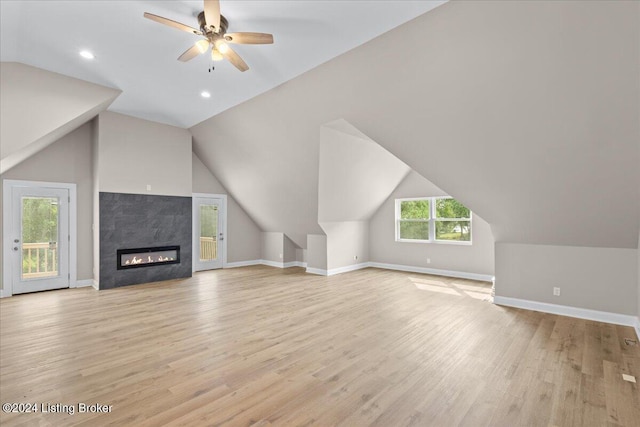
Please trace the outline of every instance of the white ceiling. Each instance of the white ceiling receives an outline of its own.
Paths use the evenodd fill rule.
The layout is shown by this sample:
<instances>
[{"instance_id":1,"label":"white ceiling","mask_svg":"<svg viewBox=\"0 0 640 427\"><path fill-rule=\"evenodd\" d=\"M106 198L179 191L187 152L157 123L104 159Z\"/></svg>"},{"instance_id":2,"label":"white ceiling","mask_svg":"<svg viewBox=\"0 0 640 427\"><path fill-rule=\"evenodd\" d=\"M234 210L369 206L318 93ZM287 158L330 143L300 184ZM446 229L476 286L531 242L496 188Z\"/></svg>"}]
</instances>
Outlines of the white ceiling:
<instances>
[{"instance_id":1,"label":"white ceiling","mask_svg":"<svg viewBox=\"0 0 640 427\"><path fill-rule=\"evenodd\" d=\"M274 34L275 44L258 46L237 45L233 48L245 59L251 70L241 73L227 62L217 63L215 71L208 73L209 59L204 55L184 64L175 59L197 40L196 36L145 19L142 14L147 11L197 28L197 14L203 9L201 1L1 1L0 5L1 28L0 60L19 62L122 90L121 94L109 109L113 111L182 127L189 127L277 86L439 5L445 1L338 1L243 1L221 0L221 12L230 21L229 32L255 31ZM81 49L91 50L97 57L89 62L78 55ZM200 98L200 92L207 90L213 95L208 99Z\"/></svg>"}]
</instances>

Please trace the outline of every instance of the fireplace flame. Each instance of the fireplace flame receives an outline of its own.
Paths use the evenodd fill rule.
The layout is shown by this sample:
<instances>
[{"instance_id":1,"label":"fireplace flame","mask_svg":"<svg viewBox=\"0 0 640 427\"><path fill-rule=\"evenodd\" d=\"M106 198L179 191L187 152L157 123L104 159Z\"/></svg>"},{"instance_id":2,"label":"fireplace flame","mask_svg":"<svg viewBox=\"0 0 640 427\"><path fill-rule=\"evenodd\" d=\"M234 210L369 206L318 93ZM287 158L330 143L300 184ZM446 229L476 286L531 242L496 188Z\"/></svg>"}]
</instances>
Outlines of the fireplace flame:
<instances>
[{"instance_id":1,"label":"fireplace flame","mask_svg":"<svg viewBox=\"0 0 640 427\"><path fill-rule=\"evenodd\" d=\"M118 250L118 255L120 258L120 263L117 269L127 266L131 267L136 266L144 266L156 264L178 262L179 258L178 253L180 247L158 247L156 252L153 250L157 248L147 248L139 249L144 252L134 253L135 249L129 250ZM130 251L127 253L123 254L124 251Z\"/></svg>"},{"instance_id":2,"label":"fireplace flame","mask_svg":"<svg viewBox=\"0 0 640 427\"><path fill-rule=\"evenodd\" d=\"M164 257L160 255L157 259L154 259L150 256L148 256L146 262L143 258L139 258L135 255L131 260L127 259L124 264L125 265L133 265L145 263L150 263L161 262L172 261L176 259L172 257Z\"/></svg>"}]
</instances>

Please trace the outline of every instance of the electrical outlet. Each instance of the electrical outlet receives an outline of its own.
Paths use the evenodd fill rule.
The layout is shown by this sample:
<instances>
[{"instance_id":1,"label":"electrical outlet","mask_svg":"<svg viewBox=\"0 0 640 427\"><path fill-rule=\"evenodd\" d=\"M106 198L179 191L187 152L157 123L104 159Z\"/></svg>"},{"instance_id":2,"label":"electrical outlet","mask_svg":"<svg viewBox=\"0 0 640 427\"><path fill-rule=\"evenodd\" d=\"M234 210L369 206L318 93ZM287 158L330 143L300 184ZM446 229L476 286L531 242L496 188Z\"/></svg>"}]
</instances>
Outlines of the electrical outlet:
<instances>
[{"instance_id":1,"label":"electrical outlet","mask_svg":"<svg viewBox=\"0 0 640 427\"><path fill-rule=\"evenodd\" d=\"M280 260L281 259L283 259L283 255L281 252L279 255Z\"/></svg>"},{"instance_id":2,"label":"electrical outlet","mask_svg":"<svg viewBox=\"0 0 640 427\"><path fill-rule=\"evenodd\" d=\"M427 264L430 264L431 263L431 259L429 258L427 258Z\"/></svg>"},{"instance_id":3,"label":"electrical outlet","mask_svg":"<svg viewBox=\"0 0 640 427\"><path fill-rule=\"evenodd\" d=\"M560 296L560 287L554 287L553 290L553 295L556 296Z\"/></svg>"},{"instance_id":4,"label":"electrical outlet","mask_svg":"<svg viewBox=\"0 0 640 427\"><path fill-rule=\"evenodd\" d=\"M146 185L146 190L149 191L151 191L151 185L149 184Z\"/></svg>"},{"instance_id":5,"label":"electrical outlet","mask_svg":"<svg viewBox=\"0 0 640 427\"><path fill-rule=\"evenodd\" d=\"M358 261L356 260L358 260L358 256L356 255L354 255L354 260Z\"/></svg>"}]
</instances>

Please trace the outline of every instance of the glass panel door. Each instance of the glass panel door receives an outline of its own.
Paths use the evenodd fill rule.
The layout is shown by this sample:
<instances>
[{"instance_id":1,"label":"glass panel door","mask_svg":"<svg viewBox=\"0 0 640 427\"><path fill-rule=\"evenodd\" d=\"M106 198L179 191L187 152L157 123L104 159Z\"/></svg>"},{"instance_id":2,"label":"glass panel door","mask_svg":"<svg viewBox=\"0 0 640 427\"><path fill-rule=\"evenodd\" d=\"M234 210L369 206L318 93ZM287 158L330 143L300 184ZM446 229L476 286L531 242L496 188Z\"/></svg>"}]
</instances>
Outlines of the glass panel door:
<instances>
[{"instance_id":1,"label":"glass panel door","mask_svg":"<svg viewBox=\"0 0 640 427\"><path fill-rule=\"evenodd\" d=\"M14 186L12 190L12 199L11 260L12 293L16 294L69 287L69 190L61 188L27 187Z\"/></svg>"},{"instance_id":2,"label":"glass panel door","mask_svg":"<svg viewBox=\"0 0 640 427\"><path fill-rule=\"evenodd\" d=\"M218 205L212 205L200 204L200 213L199 258L200 262L211 261L218 259L218 212Z\"/></svg>"},{"instance_id":3,"label":"glass panel door","mask_svg":"<svg viewBox=\"0 0 640 427\"><path fill-rule=\"evenodd\" d=\"M193 197L193 237L193 249L194 271L222 268L223 264L224 237L224 199L215 197L203 197Z\"/></svg>"},{"instance_id":4,"label":"glass panel door","mask_svg":"<svg viewBox=\"0 0 640 427\"><path fill-rule=\"evenodd\" d=\"M22 238L21 263L22 267L21 276L22 280L36 278L55 277L59 275L58 237L59 233L59 199L55 197L45 197L27 196L21 198L22 216Z\"/></svg>"}]
</instances>

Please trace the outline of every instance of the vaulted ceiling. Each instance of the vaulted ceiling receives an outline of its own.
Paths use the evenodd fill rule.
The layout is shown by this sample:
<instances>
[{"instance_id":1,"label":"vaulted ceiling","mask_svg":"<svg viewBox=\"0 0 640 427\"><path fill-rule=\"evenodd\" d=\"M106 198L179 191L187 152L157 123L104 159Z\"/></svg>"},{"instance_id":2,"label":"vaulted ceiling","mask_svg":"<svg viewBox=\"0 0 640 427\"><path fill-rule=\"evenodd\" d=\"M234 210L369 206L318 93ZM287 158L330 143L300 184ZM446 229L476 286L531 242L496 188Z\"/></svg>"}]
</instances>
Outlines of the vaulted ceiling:
<instances>
[{"instance_id":1,"label":"vaulted ceiling","mask_svg":"<svg viewBox=\"0 0 640 427\"><path fill-rule=\"evenodd\" d=\"M209 73L210 61L205 54L186 63L177 61L178 56L198 40L195 35L159 24L142 17L145 11L197 28L197 14L203 10L203 1L173 1L131 0L124 1L46 0L0 1L0 60L4 62L19 62L121 90L123 94L109 107L111 111L182 127L188 127L268 90L411 19L440 5L444 1L370 0L312 1L252 1L220 0L221 13L229 20L229 32L246 31L273 33L275 40L273 45L234 45L234 49L245 59L251 70L241 73L227 62L215 63L215 71ZM83 48L95 53L95 59L89 62L77 55ZM210 91L211 99L200 98L201 91Z\"/></svg>"},{"instance_id":2,"label":"vaulted ceiling","mask_svg":"<svg viewBox=\"0 0 640 427\"><path fill-rule=\"evenodd\" d=\"M640 4L636 2L451 2L249 101L217 115L192 128L196 152L243 205L254 215L263 216L275 231L295 221L297 229L316 230L318 160L316 156L322 124L342 118L452 196L460 199L491 224L496 241L556 245L637 248L640 211L640 33ZM271 211L259 210L269 199L282 206Z\"/></svg>"},{"instance_id":3,"label":"vaulted ceiling","mask_svg":"<svg viewBox=\"0 0 640 427\"><path fill-rule=\"evenodd\" d=\"M194 151L262 228L268 231L290 231L291 237L301 242L304 234L322 232L318 224L321 127L342 119L439 187L459 199L490 223L497 242L628 248L637 248L640 212L640 2L450 2L268 91L277 80L249 93L231 76L225 85L243 95L226 103L226 110L190 128L194 138ZM176 110L193 112L177 121L209 116L222 110L217 106L193 103L179 96L164 98L181 79L156 81L152 88L135 64L122 57L117 66L136 75L138 86L126 87L112 109L137 116L172 122ZM2 1L2 54L33 61L47 56L35 42L32 55L29 43L4 38L7 32L17 31L15 22L3 12L10 10L14 19L30 8ZM74 65L76 50L60 51L85 40L77 34L75 41L49 47L63 59L72 74L104 83L101 65ZM146 9L158 2L101 2L98 35L106 30L110 8L130 3ZM123 108L120 99L127 94L144 101L136 107ZM135 48L140 53L157 40L155 35ZM168 42L153 58L178 48ZM51 18L62 19L54 8L45 7ZM173 100L177 110L164 109ZM231 107L258 92L264 93ZM114 36L116 45L128 44ZM52 19L42 19L46 28ZM60 2L21 2L55 4Z\"/></svg>"},{"instance_id":4,"label":"vaulted ceiling","mask_svg":"<svg viewBox=\"0 0 640 427\"><path fill-rule=\"evenodd\" d=\"M61 137L87 122L109 106L120 93L120 91L62 75L48 72L18 63L0 63L0 86L2 90L0 97L2 123L0 127L0 174L36 153Z\"/></svg>"}]
</instances>

